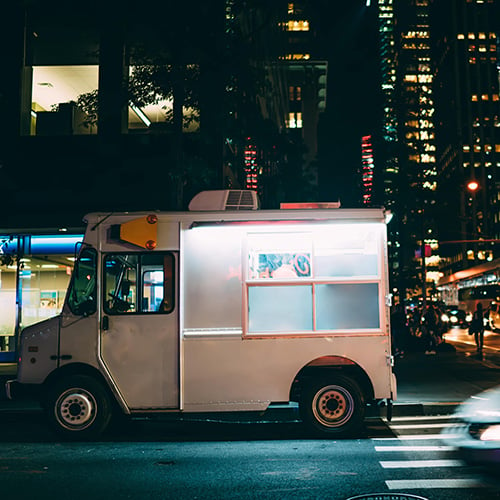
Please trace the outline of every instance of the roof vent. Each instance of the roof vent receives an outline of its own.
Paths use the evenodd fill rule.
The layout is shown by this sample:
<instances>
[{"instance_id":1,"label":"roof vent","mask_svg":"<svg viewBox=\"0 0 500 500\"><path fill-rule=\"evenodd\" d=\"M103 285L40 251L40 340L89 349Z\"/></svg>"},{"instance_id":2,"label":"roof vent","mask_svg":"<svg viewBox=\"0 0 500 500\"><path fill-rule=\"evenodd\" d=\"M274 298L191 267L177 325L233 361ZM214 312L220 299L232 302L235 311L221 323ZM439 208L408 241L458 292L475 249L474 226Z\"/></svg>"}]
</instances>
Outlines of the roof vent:
<instances>
[{"instance_id":1,"label":"roof vent","mask_svg":"<svg viewBox=\"0 0 500 500\"><path fill-rule=\"evenodd\" d=\"M189 207L189 211L211 211L256 210L260 207L256 191L245 190L215 190L211 191L204 191L197 194L191 201Z\"/></svg>"}]
</instances>

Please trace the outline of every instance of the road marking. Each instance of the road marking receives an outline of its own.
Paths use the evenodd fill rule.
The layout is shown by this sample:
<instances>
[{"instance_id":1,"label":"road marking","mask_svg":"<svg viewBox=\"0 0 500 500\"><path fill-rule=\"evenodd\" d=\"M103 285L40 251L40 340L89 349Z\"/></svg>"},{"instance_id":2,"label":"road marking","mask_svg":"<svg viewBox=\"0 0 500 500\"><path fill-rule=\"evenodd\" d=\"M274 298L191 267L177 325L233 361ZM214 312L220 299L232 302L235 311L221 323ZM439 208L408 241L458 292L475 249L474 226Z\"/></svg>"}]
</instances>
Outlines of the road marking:
<instances>
[{"instance_id":1,"label":"road marking","mask_svg":"<svg viewBox=\"0 0 500 500\"><path fill-rule=\"evenodd\" d=\"M446 427L450 424L446 423L437 423L433 424L432 423L428 424L404 424L401 425L399 424L389 426L394 430L397 429L415 429L436 428L441 428Z\"/></svg>"},{"instance_id":2,"label":"road marking","mask_svg":"<svg viewBox=\"0 0 500 500\"><path fill-rule=\"evenodd\" d=\"M396 437L374 437L370 439L380 441L398 440L396 441L417 440L424 440L443 439L447 439L456 438L460 437L460 434L448 434L442 433L444 434L430 434L422 435L418 434L412 435L408 435Z\"/></svg>"},{"instance_id":3,"label":"road marking","mask_svg":"<svg viewBox=\"0 0 500 500\"><path fill-rule=\"evenodd\" d=\"M388 488L392 490L399 489L418 489L441 488L465 488L484 487L484 484L475 479L424 479L420 480L389 480L385 482Z\"/></svg>"},{"instance_id":4,"label":"road marking","mask_svg":"<svg viewBox=\"0 0 500 500\"><path fill-rule=\"evenodd\" d=\"M408 421L425 420L441 420L453 418L453 416L451 415L432 415L428 416L407 416L393 417L391 421L392 422L410 420ZM387 421L385 418L383 419Z\"/></svg>"},{"instance_id":5,"label":"road marking","mask_svg":"<svg viewBox=\"0 0 500 500\"><path fill-rule=\"evenodd\" d=\"M458 460L411 460L409 461L379 461L383 468L413 468L436 467L461 467L465 465L464 461Z\"/></svg>"},{"instance_id":6,"label":"road marking","mask_svg":"<svg viewBox=\"0 0 500 500\"><path fill-rule=\"evenodd\" d=\"M450 446L406 446L375 446L375 451L383 452L406 451L413 451L417 452L422 451L455 451L457 448Z\"/></svg>"}]
</instances>

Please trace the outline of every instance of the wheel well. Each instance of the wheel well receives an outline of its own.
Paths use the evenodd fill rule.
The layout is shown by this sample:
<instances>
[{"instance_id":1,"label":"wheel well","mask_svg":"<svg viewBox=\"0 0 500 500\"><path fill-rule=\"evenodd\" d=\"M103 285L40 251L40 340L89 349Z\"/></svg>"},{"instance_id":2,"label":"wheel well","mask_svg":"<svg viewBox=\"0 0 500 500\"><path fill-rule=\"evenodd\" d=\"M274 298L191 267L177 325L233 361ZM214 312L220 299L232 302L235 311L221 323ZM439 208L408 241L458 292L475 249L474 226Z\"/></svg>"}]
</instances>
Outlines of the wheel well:
<instances>
[{"instance_id":1,"label":"wheel well","mask_svg":"<svg viewBox=\"0 0 500 500\"><path fill-rule=\"evenodd\" d=\"M74 363L65 365L54 371L45 379L43 386L43 400L49 389L55 382L67 377L74 375L83 375L91 377L101 383L103 387L107 392L115 408L119 408L116 398L110 389L102 374L95 368L89 365L82 363Z\"/></svg>"},{"instance_id":2,"label":"wheel well","mask_svg":"<svg viewBox=\"0 0 500 500\"><path fill-rule=\"evenodd\" d=\"M290 390L290 401L299 402L304 388L314 379L332 377L337 374L345 376L350 378L358 384L366 402L372 401L374 397L374 391L373 386L366 372L358 365L351 361L344 358L336 357L326 357L312 362L302 368L296 376Z\"/></svg>"}]
</instances>

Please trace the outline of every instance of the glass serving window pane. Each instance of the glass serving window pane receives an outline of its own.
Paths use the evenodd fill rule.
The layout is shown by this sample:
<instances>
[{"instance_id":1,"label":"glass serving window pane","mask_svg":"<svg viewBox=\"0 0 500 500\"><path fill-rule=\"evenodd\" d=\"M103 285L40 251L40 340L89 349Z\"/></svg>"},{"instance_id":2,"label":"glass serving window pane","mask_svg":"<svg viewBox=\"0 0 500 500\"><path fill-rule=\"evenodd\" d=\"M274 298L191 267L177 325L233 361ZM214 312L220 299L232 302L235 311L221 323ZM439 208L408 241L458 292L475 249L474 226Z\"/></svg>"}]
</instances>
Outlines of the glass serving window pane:
<instances>
[{"instance_id":1,"label":"glass serving window pane","mask_svg":"<svg viewBox=\"0 0 500 500\"><path fill-rule=\"evenodd\" d=\"M309 331L313 330L312 307L312 285L306 286L252 286L248 288L249 326L249 333L268 332L280 332L287 333L292 332Z\"/></svg>"},{"instance_id":2,"label":"glass serving window pane","mask_svg":"<svg viewBox=\"0 0 500 500\"><path fill-rule=\"evenodd\" d=\"M357 329L375 329L380 328L379 309L379 285L375 283L360 283L358 284L334 284L316 285L315 289L316 307L316 330Z\"/></svg>"},{"instance_id":3,"label":"glass serving window pane","mask_svg":"<svg viewBox=\"0 0 500 500\"><path fill-rule=\"evenodd\" d=\"M316 278L327 277L351 277L364 276L377 277L379 273L378 247L380 239L373 227L360 224L359 226L349 227L340 226L331 228L331 230L316 233L314 244L314 269Z\"/></svg>"},{"instance_id":4,"label":"glass serving window pane","mask_svg":"<svg viewBox=\"0 0 500 500\"><path fill-rule=\"evenodd\" d=\"M248 273L249 279L288 279L307 278L312 276L311 255L311 235L307 233L261 233L259 234L250 234L248 239L249 253L249 260Z\"/></svg>"}]
</instances>

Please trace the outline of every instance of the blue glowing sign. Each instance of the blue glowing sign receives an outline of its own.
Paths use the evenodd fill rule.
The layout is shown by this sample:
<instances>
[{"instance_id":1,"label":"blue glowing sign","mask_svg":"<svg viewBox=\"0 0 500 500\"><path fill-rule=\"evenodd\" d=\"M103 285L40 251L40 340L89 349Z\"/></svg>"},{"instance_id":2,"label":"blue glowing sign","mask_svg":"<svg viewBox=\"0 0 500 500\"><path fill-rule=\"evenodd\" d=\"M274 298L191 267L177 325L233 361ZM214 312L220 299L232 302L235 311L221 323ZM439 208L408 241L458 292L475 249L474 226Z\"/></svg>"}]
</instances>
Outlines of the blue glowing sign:
<instances>
[{"instance_id":1,"label":"blue glowing sign","mask_svg":"<svg viewBox=\"0 0 500 500\"><path fill-rule=\"evenodd\" d=\"M71 254L75 252L75 246L83 241L83 234L78 235L36 235L12 236L0 236L0 254L8 254L13 255L21 252L25 255L43 255L66 254Z\"/></svg>"}]
</instances>

